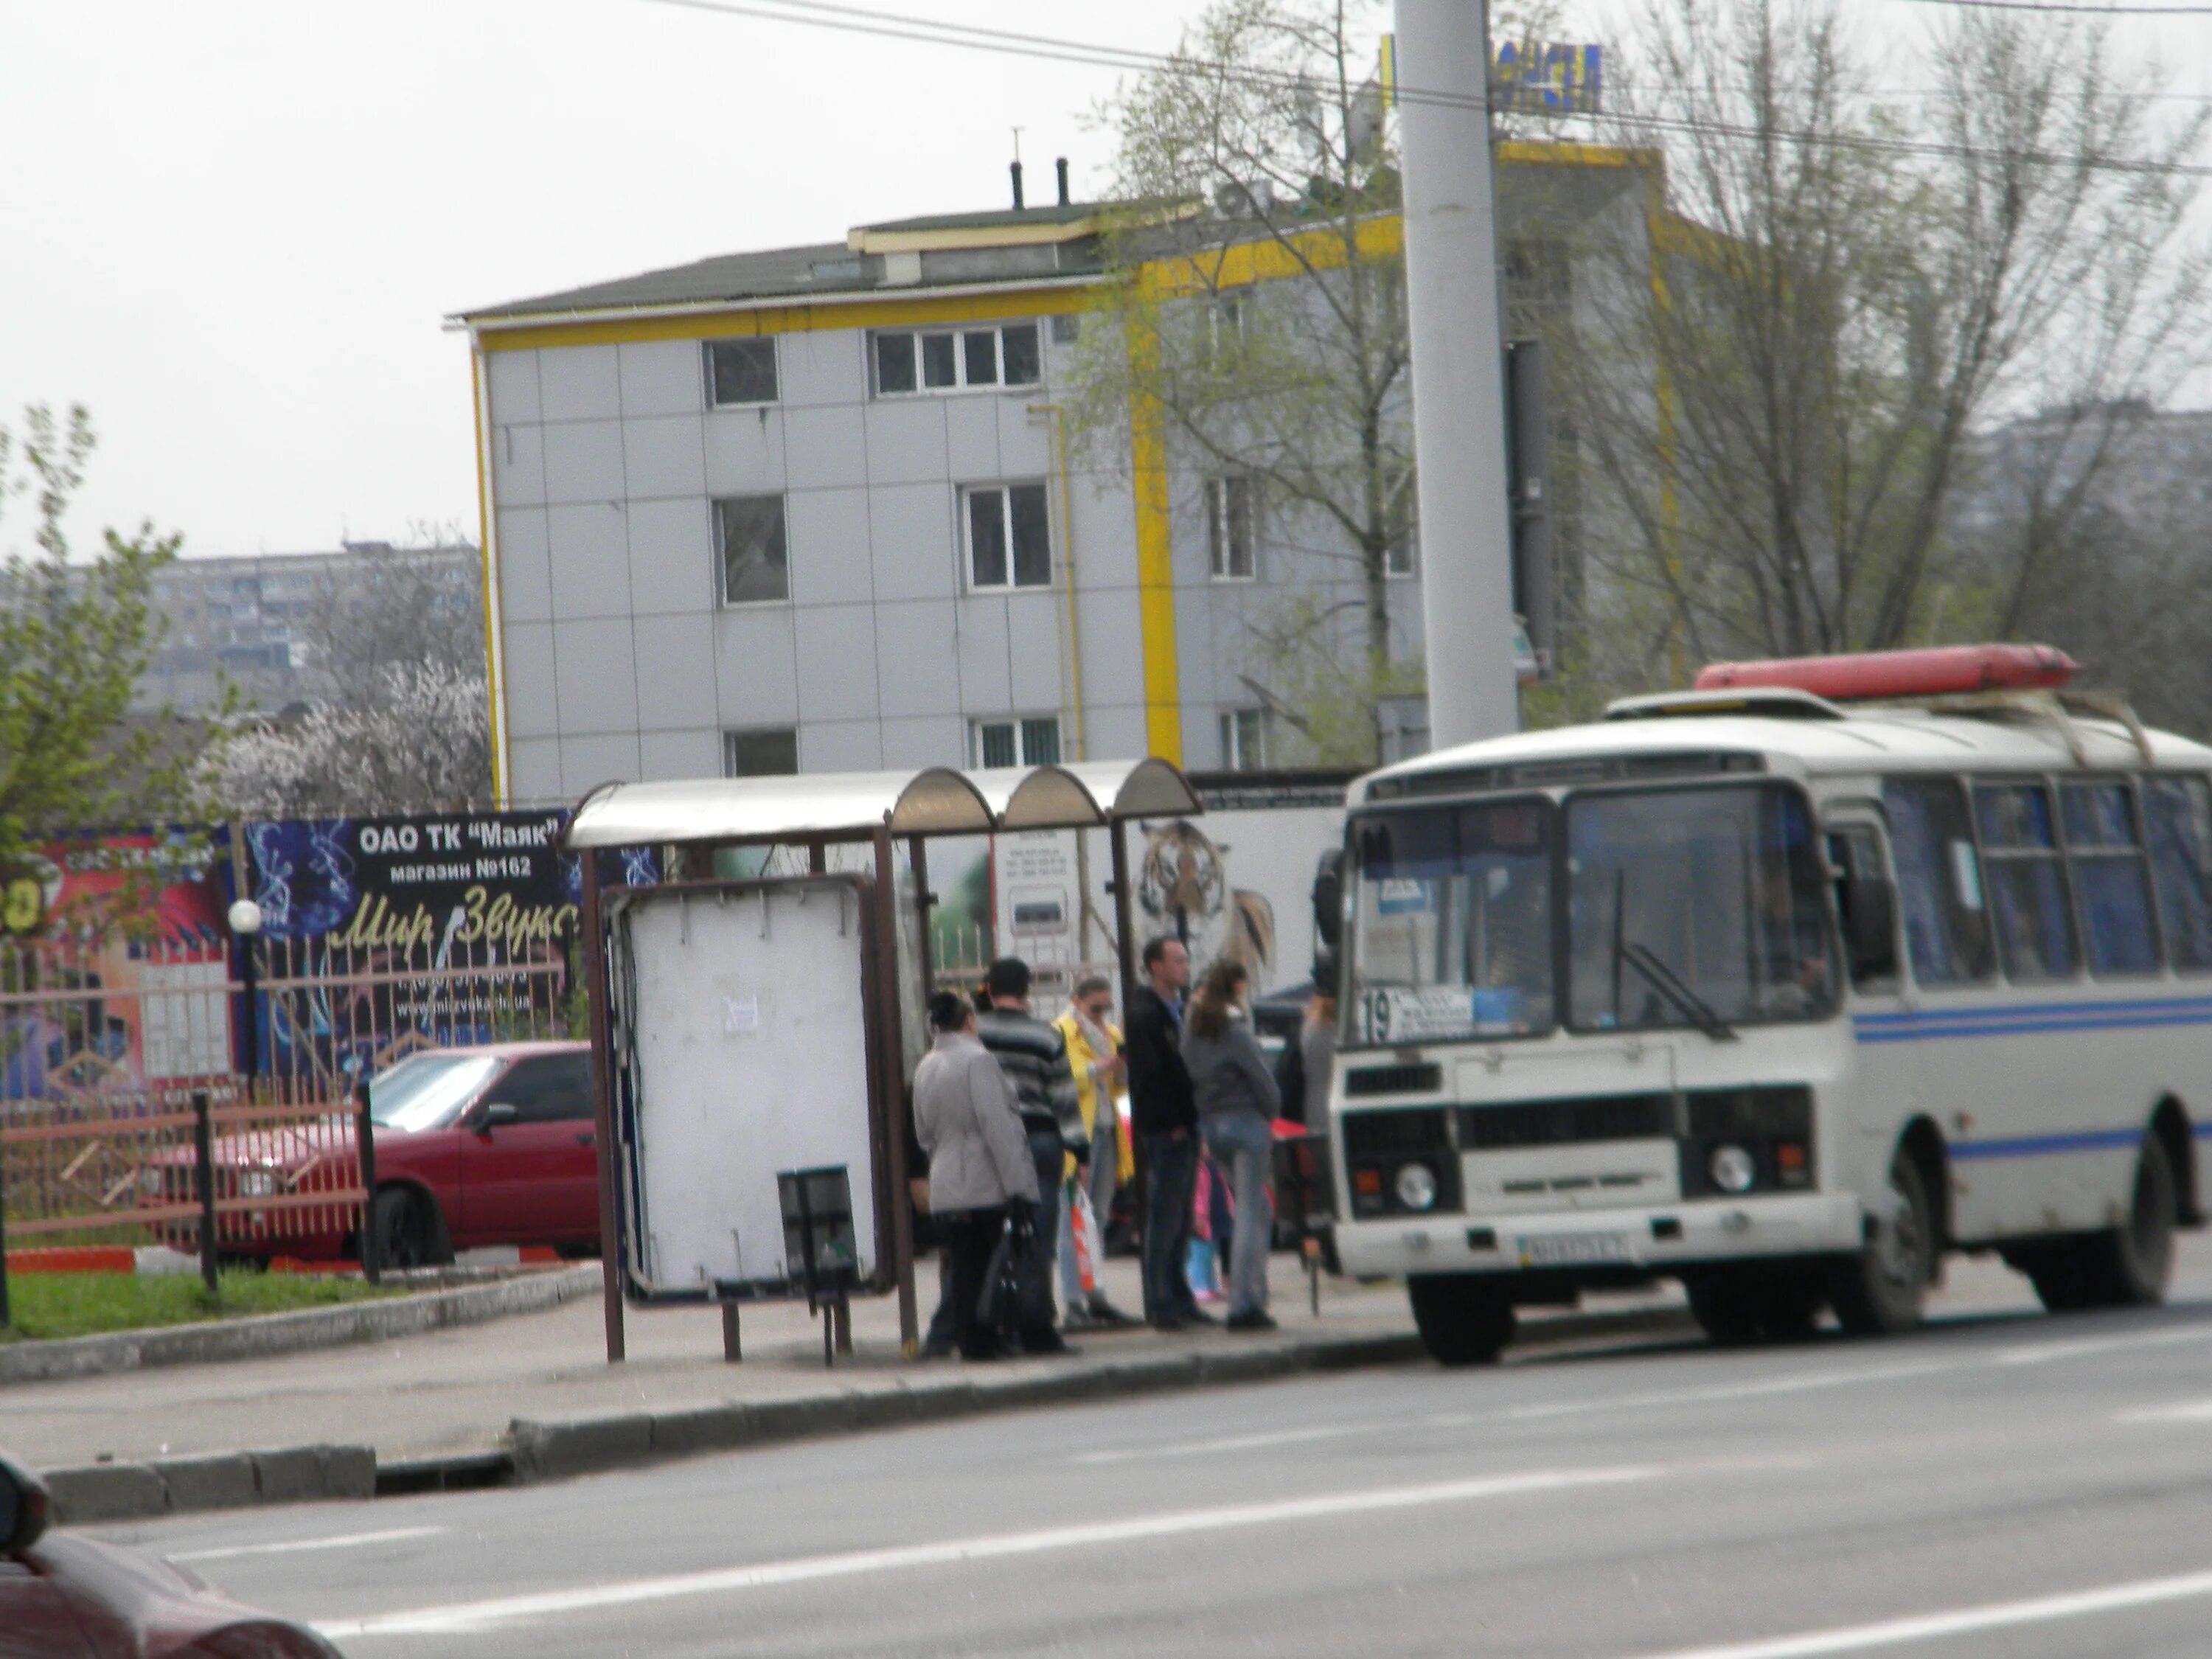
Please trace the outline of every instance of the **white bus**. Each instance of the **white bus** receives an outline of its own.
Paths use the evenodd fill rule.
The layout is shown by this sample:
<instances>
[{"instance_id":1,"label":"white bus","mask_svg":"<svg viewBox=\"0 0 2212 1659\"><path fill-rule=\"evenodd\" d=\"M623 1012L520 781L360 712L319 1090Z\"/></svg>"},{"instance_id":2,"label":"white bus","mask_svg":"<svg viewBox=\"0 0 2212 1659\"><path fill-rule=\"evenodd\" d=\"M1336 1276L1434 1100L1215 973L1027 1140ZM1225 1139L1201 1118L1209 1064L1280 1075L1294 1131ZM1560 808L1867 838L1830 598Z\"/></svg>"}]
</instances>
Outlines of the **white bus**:
<instances>
[{"instance_id":1,"label":"white bus","mask_svg":"<svg viewBox=\"0 0 2212 1659\"><path fill-rule=\"evenodd\" d=\"M1679 1279L1704 1329L1725 1341L1805 1331L1830 1307L1848 1332L1892 1333L1914 1326L1946 1250L1998 1251L2054 1310L2156 1302L2165 1291L2176 1226L2203 1220L2195 1146L2212 1123L2212 750L2052 692L1842 705L1795 689L1767 688L1630 699L1595 724L1482 742L1382 769L1352 785L1340 897L1341 1048L1331 1092L1337 1251L1349 1273L1404 1276L1425 1346L1448 1364L1490 1361L1512 1336L1516 1305L1571 1303L1583 1290Z\"/></svg>"}]
</instances>

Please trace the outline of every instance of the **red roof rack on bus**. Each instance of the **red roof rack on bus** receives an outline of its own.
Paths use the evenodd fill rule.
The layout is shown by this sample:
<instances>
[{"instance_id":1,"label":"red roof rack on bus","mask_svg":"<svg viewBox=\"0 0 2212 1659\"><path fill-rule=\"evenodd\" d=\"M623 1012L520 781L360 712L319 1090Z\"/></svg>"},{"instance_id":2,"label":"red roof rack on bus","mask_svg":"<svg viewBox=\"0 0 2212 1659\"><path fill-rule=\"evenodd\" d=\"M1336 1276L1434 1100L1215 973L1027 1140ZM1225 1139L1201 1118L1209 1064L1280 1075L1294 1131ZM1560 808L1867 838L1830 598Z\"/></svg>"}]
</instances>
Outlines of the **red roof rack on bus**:
<instances>
[{"instance_id":1,"label":"red roof rack on bus","mask_svg":"<svg viewBox=\"0 0 2212 1659\"><path fill-rule=\"evenodd\" d=\"M1899 699L2003 690L2058 690L2066 686L2079 667L2064 652L2042 645L1985 644L1707 665L1697 675L1694 689L1703 691L1750 688L1791 688L1835 702Z\"/></svg>"}]
</instances>

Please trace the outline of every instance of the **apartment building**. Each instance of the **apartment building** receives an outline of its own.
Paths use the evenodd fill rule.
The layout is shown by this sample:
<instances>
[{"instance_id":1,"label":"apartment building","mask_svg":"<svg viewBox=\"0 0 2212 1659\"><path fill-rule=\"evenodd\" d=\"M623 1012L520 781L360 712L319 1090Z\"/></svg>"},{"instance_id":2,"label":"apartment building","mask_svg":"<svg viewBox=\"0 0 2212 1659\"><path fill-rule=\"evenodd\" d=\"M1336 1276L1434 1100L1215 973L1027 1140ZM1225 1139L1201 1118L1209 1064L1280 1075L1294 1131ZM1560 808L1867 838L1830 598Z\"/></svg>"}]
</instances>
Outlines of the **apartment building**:
<instances>
[{"instance_id":1,"label":"apartment building","mask_svg":"<svg viewBox=\"0 0 2212 1659\"><path fill-rule=\"evenodd\" d=\"M476 362L499 787L510 799L574 798L600 781L1160 755L1200 770L1267 765L1282 738L1243 668L1255 623L1295 595L1358 597L1345 550L1278 536L1242 481L1085 459L1067 443L1059 394L1103 267L1103 206L1063 201L1040 207L906 220L854 228L842 242L732 255L461 313ZM1540 170L1566 160L1603 185L1578 213L1644 222L1647 192L1629 153L1518 146ZM1420 651L1416 555L1393 560L1393 653ZM1555 192L1507 190L1540 219Z\"/></svg>"}]
</instances>

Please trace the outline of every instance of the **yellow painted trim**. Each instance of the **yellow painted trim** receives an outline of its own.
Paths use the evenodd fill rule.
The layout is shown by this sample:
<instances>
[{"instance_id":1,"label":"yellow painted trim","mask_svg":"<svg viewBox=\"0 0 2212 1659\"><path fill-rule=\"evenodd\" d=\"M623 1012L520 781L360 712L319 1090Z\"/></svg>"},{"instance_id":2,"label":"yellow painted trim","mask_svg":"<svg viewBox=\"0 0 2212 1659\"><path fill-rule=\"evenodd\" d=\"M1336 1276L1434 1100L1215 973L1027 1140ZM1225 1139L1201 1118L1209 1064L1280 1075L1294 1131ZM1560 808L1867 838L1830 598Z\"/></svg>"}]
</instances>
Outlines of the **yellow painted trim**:
<instances>
[{"instance_id":1,"label":"yellow painted trim","mask_svg":"<svg viewBox=\"0 0 2212 1659\"><path fill-rule=\"evenodd\" d=\"M471 351L472 404L477 442L480 564L485 636L489 750L495 805L506 805L508 793L505 746L507 726L504 707L503 659L501 649L489 473L491 437L487 415L484 383L489 367L481 351Z\"/></svg>"},{"instance_id":2,"label":"yellow painted trim","mask_svg":"<svg viewBox=\"0 0 2212 1659\"><path fill-rule=\"evenodd\" d=\"M538 325L474 324L480 349L488 352L674 340L699 340L868 328L915 326L1071 313L1088 308L1096 283L1040 289L1010 288L978 294L870 298L837 305L820 302Z\"/></svg>"},{"instance_id":3,"label":"yellow painted trim","mask_svg":"<svg viewBox=\"0 0 2212 1659\"><path fill-rule=\"evenodd\" d=\"M1602 168L1642 168L1655 171L1663 166L1662 152L1650 149L1593 144L1564 141L1556 143L1515 140L1498 144L1497 154L1500 161L1517 164L1574 166Z\"/></svg>"},{"instance_id":4,"label":"yellow painted trim","mask_svg":"<svg viewBox=\"0 0 2212 1659\"><path fill-rule=\"evenodd\" d=\"M1293 246L1272 237L1245 241L1197 253L1146 262L1139 275L1154 299L1166 299L1302 276L1309 270L1339 270L1348 261L1342 234L1331 226L1297 233L1287 240ZM1360 222L1354 234L1359 258L1401 258L1404 244L1402 216L1389 213Z\"/></svg>"},{"instance_id":5,"label":"yellow painted trim","mask_svg":"<svg viewBox=\"0 0 2212 1659\"><path fill-rule=\"evenodd\" d=\"M1140 305L1127 331L1133 390L1130 406L1131 465L1138 560L1140 640L1147 751L1180 766L1183 758L1167 459L1163 415L1157 398L1141 391L1157 371L1158 341L1154 327L1156 303ZM1141 297L1150 301L1151 278L1141 270L1137 278Z\"/></svg>"}]
</instances>

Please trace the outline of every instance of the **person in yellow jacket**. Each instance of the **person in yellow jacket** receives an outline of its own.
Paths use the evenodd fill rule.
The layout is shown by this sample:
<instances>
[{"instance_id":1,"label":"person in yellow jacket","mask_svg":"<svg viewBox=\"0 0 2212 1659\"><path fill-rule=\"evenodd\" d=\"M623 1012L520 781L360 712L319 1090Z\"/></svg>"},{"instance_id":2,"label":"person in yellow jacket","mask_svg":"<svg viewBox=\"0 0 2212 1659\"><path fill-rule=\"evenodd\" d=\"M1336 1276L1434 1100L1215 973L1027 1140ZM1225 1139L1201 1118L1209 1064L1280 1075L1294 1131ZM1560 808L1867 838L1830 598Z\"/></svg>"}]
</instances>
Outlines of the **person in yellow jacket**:
<instances>
[{"instance_id":1,"label":"person in yellow jacket","mask_svg":"<svg viewBox=\"0 0 2212 1659\"><path fill-rule=\"evenodd\" d=\"M1100 1230L1087 1242L1091 1249L1103 1255L1103 1230L1117 1188L1133 1174L1133 1155L1118 1098L1127 1094L1121 1032L1111 1024L1112 988L1107 979L1092 974L1077 980L1068 1007L1054 1023L1065 1042L1091 1150L1089 1164L1078 1164L1071 1153L1063 1171L1069 1200L1060 1205L1060 1279L1065 1323L1074 1328L1132 1326L1139 1322L1114 1307L1103 1292L1102 1260L1093 1260L1091 1288L1084 1288L1074 1237L1075 1188L1085 1190Z\"/></svg>"}]
</instances>

